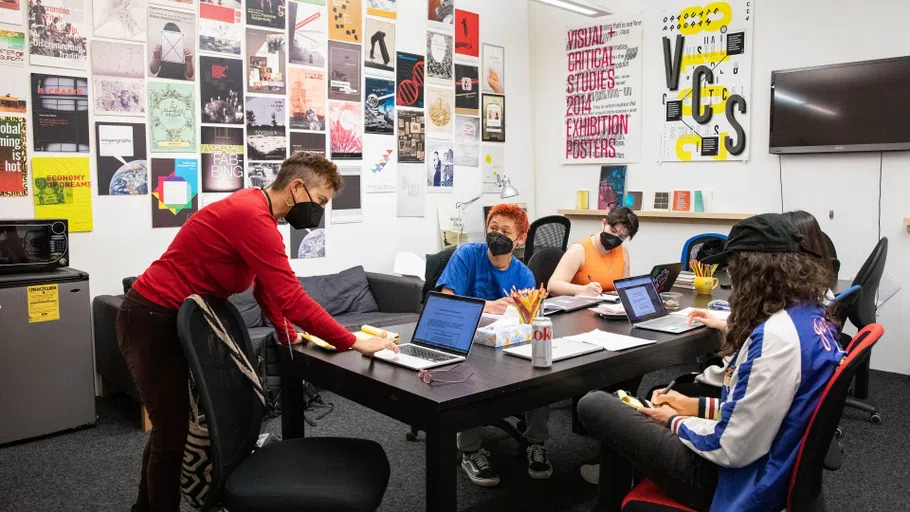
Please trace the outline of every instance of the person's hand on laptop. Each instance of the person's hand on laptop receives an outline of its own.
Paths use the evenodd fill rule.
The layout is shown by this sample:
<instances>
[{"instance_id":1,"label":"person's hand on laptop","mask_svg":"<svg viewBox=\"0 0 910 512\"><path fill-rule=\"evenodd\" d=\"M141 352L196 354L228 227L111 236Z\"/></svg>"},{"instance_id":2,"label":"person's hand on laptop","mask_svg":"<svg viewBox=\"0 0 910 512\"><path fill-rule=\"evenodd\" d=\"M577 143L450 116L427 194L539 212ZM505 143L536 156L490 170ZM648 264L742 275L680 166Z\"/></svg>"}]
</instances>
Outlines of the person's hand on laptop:
<instances>
[{"instance_id":1,"label":"person's hand on laptop","mask_svg":"<svg viewBox=\"0 0 910 512\"><path fill-rule=\"evenodd\" d=\"M727 329L727 321L718 317L707 310L703 309L695 309L688 314L688 322L690 325L694 322L698 322L710 328L721 330Z\"/></svg>"},{"instance_id":2,"label":"person's hand on laptop","mask_svg":"<svg viewBox=\"0 0 910 512\"><path fill-rule=\"evenodd\" d=\"M357 340L352 347L352 349L357 351L364 355L371 356L377 352L385 349L389 349L396 353L399 353L398 345L390 339L371 336L370 337Z\"/></svg>"},{"instance_id":3,"label":"person's hand on laptop","mask_svg":"<svg viewBox=\"0 0 910 512\"><path fill-rule=\"evenodd\" d=\"M486 304L484 308L484 312L496 315L500 315L504 314L509 305L513 305L514 301L509 297L505 297L494 301L486 301Z\"/></svg>"}]
</instances>

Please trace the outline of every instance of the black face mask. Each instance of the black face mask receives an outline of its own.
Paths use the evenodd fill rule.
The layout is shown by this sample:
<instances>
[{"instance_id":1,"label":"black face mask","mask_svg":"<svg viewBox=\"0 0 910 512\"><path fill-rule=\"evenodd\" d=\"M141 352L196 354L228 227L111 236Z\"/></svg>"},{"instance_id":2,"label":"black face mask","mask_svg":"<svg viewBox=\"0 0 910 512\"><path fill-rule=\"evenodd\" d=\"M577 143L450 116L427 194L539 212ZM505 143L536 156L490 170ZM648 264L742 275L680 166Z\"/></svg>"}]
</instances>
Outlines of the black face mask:
<instances>
[{"instance_id":1,"label":"black face mask","mask_svg":"<svg viewBox=\"0 0 910 512\"><path fill-rule=\"evenodd\" d=\"M486 237L486 242L490 251L493 256L498 256L510 253L513 249L513 241L509 238L497 232L489 232Z\"/></svg>"},{"instance_id":2,"label":"black face mask","mask_svg":"<svg viewBox=\"0 0 910 512\"><path fill-rule=\"evenodd\" d=\"M618 247L624 243L622 239L614 234L604 231L600 233L600 242L608 252L609 251Z\"/></svg>"},{"instance_id":3,"label":"black face mask","mask_svg":"<svg viewBox=\"0 0 910 512\"><path fill-rule=\"evenodd\" d=\"M304 188L311 202L297 202L292 192L291 196L294 203L290 210L284 218L294 229L306 229L318 227L324 214L324 208L313 200L305 185Z\"/></svg>"}]
</instances>

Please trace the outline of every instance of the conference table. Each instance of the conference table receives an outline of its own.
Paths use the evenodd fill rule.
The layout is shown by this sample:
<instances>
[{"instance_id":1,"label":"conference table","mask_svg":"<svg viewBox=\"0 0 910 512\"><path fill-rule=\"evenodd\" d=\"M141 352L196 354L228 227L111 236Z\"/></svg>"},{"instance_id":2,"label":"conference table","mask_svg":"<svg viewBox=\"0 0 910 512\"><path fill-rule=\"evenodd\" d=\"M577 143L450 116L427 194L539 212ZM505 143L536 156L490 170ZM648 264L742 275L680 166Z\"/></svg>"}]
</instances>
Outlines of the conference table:
<instances>
[{"instance_id":1,"label":"conference table","mask_svg":"<svg viewBox=\"0 0 910 512\"><path fill-rule=\"evenodd\" d=\"M312 344L293 346L293 359L287 350L280 351L282 430L284 439L302 437L305 429L303 380L426 432L426 509L430 511L455 511L457 504L456 490L457 464L456 433L465 429L494 423L503 418L571 398L581 397L589 391L606 387L643 374L680 363L689 362L718 349L721 342L719 332L704 327L676 335L632 328L627 320L605 320L586 308L578 311L551 315L555 337L574 335L595 329L656 340L656 344L620 352L602 351L553 363L551 369L532 368L530 361L504 354L503 349L474 344L466 362L454 372L460 377L474 372L464 383L427 385L419 379L415 371L363 356L353 351L340 353L326 351ZM726 298L730 292L717 288L713 297L696 295L694 290L673 289L683 294L681 307L705 307L712 298ZM385 327L401 334L403 342L410 339L416 324Z\"/></svg>"}]
</instances>

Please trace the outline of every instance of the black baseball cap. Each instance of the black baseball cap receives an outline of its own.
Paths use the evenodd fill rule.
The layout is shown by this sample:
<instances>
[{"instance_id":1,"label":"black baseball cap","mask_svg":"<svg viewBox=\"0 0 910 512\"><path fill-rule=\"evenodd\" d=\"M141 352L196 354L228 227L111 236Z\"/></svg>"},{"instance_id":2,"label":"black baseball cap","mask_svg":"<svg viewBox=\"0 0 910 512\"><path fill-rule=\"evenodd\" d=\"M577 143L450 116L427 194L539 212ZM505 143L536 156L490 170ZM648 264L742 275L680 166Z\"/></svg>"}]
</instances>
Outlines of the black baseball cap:
<instances>
[{"instance_id":1,"label":"black baseball cap","mask_svg":"<svg viewBox=\"0 0 910 512\"><path fill-rule=\"evenodd\" d=\"M722 252L704 258L700 263L711 264L722 264L727 263L729 259L736 252L790 253L803 253L818 257L822 257L801 245L803 237L797 230L790 220L780 214L769 213L757 215L743 220L734 225L725 244Z\"/></svg>"}]
</instances>

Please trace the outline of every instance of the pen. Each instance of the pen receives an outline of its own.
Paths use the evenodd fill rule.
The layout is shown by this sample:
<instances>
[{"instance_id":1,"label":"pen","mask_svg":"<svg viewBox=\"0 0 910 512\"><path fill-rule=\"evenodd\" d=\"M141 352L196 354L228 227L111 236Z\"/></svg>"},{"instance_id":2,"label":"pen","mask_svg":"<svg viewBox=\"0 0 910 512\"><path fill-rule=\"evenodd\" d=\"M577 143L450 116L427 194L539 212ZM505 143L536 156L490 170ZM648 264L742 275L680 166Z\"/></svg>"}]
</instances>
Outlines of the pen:
<instances>
[{"instance_id":1,"label":"pen","mask_svg":"<svg viewBox=\"0 0 910 512\"><path fill-rule=\"evenodd\" d=\"M663 395L667 393L672 390L672 388L676 385L676 381L675 379L671 381L671 382L664 390L659 393L659 395Z\"/></svg>"},{"instance_id":2,"label":"pen","mask_svg":"<svg viewBox=\"0 0 910 512\"><path fill-rule=\"evenodd\" d=\"M591 275L589 274L588 273L587 277L589 280L589 281L593 283L594 281Z\"/></svg>"}]
</instances>

